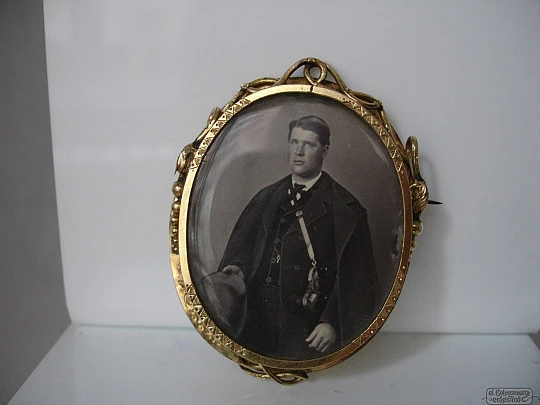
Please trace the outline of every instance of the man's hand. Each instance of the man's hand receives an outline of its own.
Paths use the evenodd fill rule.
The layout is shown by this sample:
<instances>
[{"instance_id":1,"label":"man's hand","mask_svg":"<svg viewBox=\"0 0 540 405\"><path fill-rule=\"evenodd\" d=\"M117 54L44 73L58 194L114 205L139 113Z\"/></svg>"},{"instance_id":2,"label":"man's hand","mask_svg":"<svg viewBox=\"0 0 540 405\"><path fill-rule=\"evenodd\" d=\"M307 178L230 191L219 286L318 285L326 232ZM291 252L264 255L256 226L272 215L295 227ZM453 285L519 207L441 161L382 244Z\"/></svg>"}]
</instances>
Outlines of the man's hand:
<instances>
[{"instance_id":1,"label":"man's hand","mask_svg":"<svg viewBox=\"0 0 540 405\"><path fill-rule=\"evenodd\" d=\"M223 273L231 275L232 274L234 274L244 279L244 276L242 270L239 266L235 265L228 265L222 269Z\"/></svg>"},{"instance_id":2,"label":"man's hand","mask_svg":"<svg viewBox=\"0 0 540 405\"><path fill-rule=\"evenodd\" d=\"M317 325L305 341L309 343L309 347L314 349L322 353L326 352L336 341L337 337L336 333L334 329L330 324L324 322Z\"/></svg>"}]
</instances>

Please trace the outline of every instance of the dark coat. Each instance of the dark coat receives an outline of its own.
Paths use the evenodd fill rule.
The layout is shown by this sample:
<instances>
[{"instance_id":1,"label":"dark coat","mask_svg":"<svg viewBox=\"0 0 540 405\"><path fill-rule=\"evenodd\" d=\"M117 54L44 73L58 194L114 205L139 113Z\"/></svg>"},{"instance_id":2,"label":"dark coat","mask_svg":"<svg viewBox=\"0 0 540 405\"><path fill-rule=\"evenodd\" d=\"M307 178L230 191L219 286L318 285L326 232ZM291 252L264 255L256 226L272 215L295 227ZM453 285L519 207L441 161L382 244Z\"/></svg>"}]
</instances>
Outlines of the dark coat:
<instances>
[{"instance_id":1,"label":"dark coat","mask_svg":"<svg viewBox=\"0 0 540 405\"><path fill-rule=\"evenodd\" d=\"M328 322L334 327L340 339L340 347L344 346L361 333L373 318L378 292L378 283L366 211L351 193L323 172L317 189L302 210L318 264L329 269L335 282L318 322ZM257 273L267 269L268 253L274 240L276 224L279 220L280 196L285 195L291 183L290 175L258 192L242 213L231 234L218 271L231 264L238 265L243 271L248 292L254 280L261 279ZM310 261L298 221L295 222L282 237L279 288L282 305L286 308L293 305L307 285L307 272L310 266ZM247 314L236 314L242 318ZM243 321L235 323L243 326ZM251 310L248 305L247 312Z\"/></svg>"}]
</instances>

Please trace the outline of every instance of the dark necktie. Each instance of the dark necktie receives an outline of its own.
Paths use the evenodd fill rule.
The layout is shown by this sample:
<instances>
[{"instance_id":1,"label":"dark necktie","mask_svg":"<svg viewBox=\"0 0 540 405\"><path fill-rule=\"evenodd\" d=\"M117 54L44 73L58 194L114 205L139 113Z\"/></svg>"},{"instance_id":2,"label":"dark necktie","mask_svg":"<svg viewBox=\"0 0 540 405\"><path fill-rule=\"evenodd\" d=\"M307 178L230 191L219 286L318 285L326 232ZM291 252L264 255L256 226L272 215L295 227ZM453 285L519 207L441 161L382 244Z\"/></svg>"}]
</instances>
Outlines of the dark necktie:
<instances>
[{"instance_id":1,"label":"dark necktie","mask_svg":"<svg viewBox=\"0 0 540 405\"><path fill-rule=\"evenodd\" d=\"M291 206L299 205L298 204L302 202L301 201L306 192L306 190L304 190L305 186L306 185L302 184L295 183L292 188L289 188L288 193L290 200L289 202Z\"/></svg>"}]
</instances>

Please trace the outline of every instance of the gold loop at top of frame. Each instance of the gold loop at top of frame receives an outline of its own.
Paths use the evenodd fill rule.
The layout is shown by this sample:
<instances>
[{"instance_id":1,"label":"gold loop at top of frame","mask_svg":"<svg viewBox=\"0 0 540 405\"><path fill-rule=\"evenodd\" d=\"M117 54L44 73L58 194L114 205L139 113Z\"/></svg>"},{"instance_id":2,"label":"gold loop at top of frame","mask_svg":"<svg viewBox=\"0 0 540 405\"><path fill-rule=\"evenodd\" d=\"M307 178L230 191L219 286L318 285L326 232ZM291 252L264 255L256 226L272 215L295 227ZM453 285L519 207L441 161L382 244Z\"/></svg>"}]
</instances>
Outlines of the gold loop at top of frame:
<instances>
[{"instance_id":1,"label":"gold loop at top of frame","mask_svg":"<svg viewBox=\"0 0 540 405\"><path fill-rule=\"evenodd\" d=\"M310 66L308 65L304 66L304 76L313 86L318 85L323 82L326 78L327 74L327 66L323 64L315 66ZM315 69L316 68L320 69L318 78L313 78L311 71Z\"/></svg>"},{"instance_id":2,"label":"gold loop at top of frame","mask_svg":"<svg viewBox=\"0 0 540 405\"><path fill-rule=\"evenodd\" d=\"M293 64L285 73L281 78L274 83L274 86L285 84L291 79L295 71L304 65L304 69L303 73L306 80L313 86L325 85L328 71L332 76L340 91L355 101L359 102L367 108L374 110L382 109L382 103L373 97L365 93L353 91L350 90L345 84L338 73L328 64L316 58L308 57L300 60ZM320 72L318 78L314 78L311 72L313 68L318 68Z\"/></svg>"}]
</instances>

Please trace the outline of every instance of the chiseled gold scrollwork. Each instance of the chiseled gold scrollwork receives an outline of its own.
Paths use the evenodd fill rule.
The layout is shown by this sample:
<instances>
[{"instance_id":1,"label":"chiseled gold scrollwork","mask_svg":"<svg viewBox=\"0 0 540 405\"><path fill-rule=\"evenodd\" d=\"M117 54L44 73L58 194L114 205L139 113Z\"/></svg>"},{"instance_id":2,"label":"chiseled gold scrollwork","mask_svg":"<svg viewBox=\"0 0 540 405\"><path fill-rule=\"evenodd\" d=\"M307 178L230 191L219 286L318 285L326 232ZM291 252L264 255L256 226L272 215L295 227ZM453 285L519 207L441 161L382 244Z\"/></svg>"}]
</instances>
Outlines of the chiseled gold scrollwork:
<instances>
[{"instance_id":1,"label":"chiseled gold scrollwork","mask_svg":"<svg viewBox=\"0 0 540 405\"><path fill-rule=\"evenodd\" d=\"M411 186L412 195L413 201L413 209L414 213L420 214L427 206L428 202L428 190L426 184L422 181L415 181Z\"/></svg>"},{"instance_id":2,"label":"chiseled gold scrollwork","mask_svg":"<svg viewBox=\"0 0 540 405\"><path fill-rule=\"evenodd\" d=\"M194 156L196 150L190 143L182 150L177 159L175 170L179 175L177 181L173 183L172 190L174 197L171 208L170 219L170 245L171 253L178 254L178 240L180 203L185 181L186 174L186 170Z\"/></svg>"},{"instance_id":3,"label":"chiseled gold scrollwork","mask_svg":"<svg viewBox=\"0 0 540 405\"><path fill-rule=\"evenodd\" d=\"M427 186L420 173L418 150L418 142L416 138L412 136L407 139L406 146L406 150L407 156L410 162L410 166L412 174L413 181L410 187L411 191L413 215L412 234L413 237L411 245L411 249L416 249L416 242L415 238L422 232L423 227L420 219L420 215L427 206L429 198L429 194Z\"/></svg>"},{"instance_id":4,"label":"chiseled gold scrollwork","mask_svg":"<svg viewBox=\"0 0 540 405\"><path fill-rule=\"evenodd\" d=\"M258 378L271 379L282 385L292 385L305 380L309 378L307 374L304 370L279 370L246 361L245 359L240 359L239 364L241 369L250 375Z\"/></svg>"}]
</instances>

